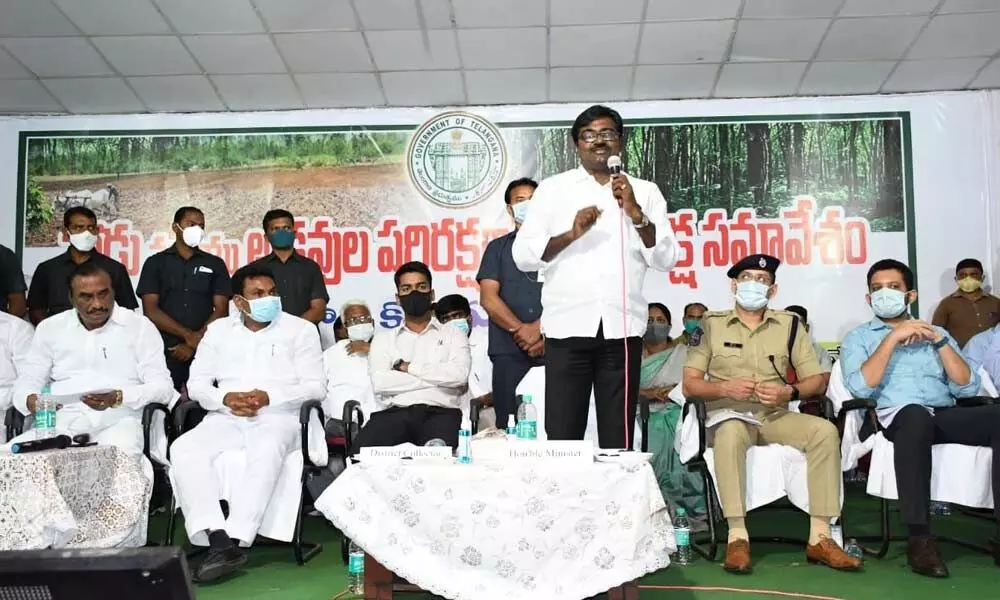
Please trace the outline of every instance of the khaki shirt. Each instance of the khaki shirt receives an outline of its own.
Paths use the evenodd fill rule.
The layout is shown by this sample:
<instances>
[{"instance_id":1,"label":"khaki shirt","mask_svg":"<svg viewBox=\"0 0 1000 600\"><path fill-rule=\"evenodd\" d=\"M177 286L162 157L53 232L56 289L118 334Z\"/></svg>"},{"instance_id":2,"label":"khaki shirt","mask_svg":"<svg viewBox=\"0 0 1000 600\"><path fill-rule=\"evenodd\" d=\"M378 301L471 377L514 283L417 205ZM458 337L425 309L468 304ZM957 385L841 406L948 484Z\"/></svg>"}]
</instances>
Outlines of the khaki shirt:
<instances>
[{"instance_id":1,"label":"khaki shirt","mask_svg":"<svg viewBox=\"0 0 1000 600\"><path fill-rule=\"evenodd\" d=\"M960 348L964 347L971 338L981 332L992 328L1000 322L1000 299L990 294L983 293L975 300L970 299L960 292L956 291L942 300L935 311L932 320L932 324L946 329L955 339Z\"/></svg>"},{"instance_id":2,"label":"khaki shirt","mask_svg":"<svg viewBox=\"0 0 1000 600\"><path fill-rule=\"evenodd\" d=\"M685 367L705 372L711 381L725 381L738 378L746 378L761 382L780 382L791 364L794 368L799 380L824 373L806 329L799 325L790 357L787 349L792 319L798 318L794 313L767 309L757 329L752 330L740 320L735 310L705 312L700 329L691 336ZM708 408L712 410L726 409L758 411L761 407L755 395L750 401L756 405L748 407L748 402L728 398L712 401ZM773 366L769 357L773 357Z\"/></svg>"}]
</instances>

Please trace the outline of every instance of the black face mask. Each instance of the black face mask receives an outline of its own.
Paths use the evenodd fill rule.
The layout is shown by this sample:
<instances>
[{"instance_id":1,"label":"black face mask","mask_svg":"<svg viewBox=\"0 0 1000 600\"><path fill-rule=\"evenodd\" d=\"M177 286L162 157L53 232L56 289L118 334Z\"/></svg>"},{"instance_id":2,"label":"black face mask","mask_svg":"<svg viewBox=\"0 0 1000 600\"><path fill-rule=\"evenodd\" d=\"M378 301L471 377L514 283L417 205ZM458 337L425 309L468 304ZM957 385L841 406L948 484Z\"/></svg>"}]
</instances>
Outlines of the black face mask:
<instances>
[{"instance_id":1,"label":"black face mask","mask_svg":"<svg viewBox=\"0 0 1000 600\"><path fill-rule=\"evenodd\" d=\"M401 307L406 315L412 317L420 317L426 315L431 309L432 302L430 292L424 292L414 291L404 296L400 296L399 301Z\"/></svg>"}]
</instances>

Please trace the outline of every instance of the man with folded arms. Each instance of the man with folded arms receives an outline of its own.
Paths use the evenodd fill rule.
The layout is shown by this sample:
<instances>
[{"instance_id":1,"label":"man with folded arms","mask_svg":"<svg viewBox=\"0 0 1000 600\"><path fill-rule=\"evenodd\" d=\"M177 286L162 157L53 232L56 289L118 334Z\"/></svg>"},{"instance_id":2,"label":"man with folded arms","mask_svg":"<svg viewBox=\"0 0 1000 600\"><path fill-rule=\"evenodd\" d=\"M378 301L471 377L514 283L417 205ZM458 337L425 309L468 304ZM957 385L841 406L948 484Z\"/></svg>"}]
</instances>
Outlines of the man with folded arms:
<instances>
[{"instance_id":1,"label":"man with folded arms","mask_svg":"<svg viewBox=\"0 0 1000 600\"><path fill-rule=\"evenodd\" d=\"M130 456L141 457L143 450L141 412L144 406L152 402L168 403L175 397L171 379L165 363L162 340L154 325L147 319L117 305L111 276L95 261L87 261L78 265L68 278L69 302L73 309L52 316L39 323L14 388L14 406L24 415L35 413L39 390L49 383L53 395L84 394L81 402L68 404L59 409L56 421L57 433L69 435L89 434L91 440L99 444L117 446ZM35 433L29 430L15 441L33 439Z\"/></svg>"},{"instance_id":2,"label":"man with folded arms","mask_svg":"<svg viewBox=\"0 0 1000 600\"><path fill-rule=\"evenodd\" d=\"M283 311L273 275L262 268L245 269L234 285L234 304L240 313L211 323L207 329L191 367L188 396L210 412L199 425L176 440L171 449L172 475L175 495L184 514L187 533L194 544L208 542L211 549L194 571L194 579L202 583L232 574L247 562L234 540L248 546L254 542L285 460L300 441L299 409L305 401L325 398L325 381L319 335L313 323ZM228 519L224 516L219 503L222 497L214 463L219 454L232 450L245 452L247 469L237 483L230 501Z\"/></svg>"},{"instance_id":3,"label":"man with folded arms","mask_svg":"<svg viewBox=\"0 0 1000 600\"><path fill-rule=\"evenodd\" d=\"M910 568L916 573L931 577L948 577L948 571L929 529L929 511L933 445L945 443L991 447L993 452L992 479L994 499L1000 499L1000 417L1000 405L954 409L955 398L974 397L979 393L981 380L959 349L955 340L945 329L911 317L908 306L917 299L913 273L908 266L896 260L887 259L874 263L867 275L868 293L866 297L876 317L852 330L843 340L840 354L846 387L855 397L873 399L877 404L877 414L885 436L894 446L894 462L901 518L908 528L907 558ZM994 514L1000 525L1000 505L995 502ZM994 550L994 561L1000 566L1000 547Z\"/></svg>"}]
</instances>

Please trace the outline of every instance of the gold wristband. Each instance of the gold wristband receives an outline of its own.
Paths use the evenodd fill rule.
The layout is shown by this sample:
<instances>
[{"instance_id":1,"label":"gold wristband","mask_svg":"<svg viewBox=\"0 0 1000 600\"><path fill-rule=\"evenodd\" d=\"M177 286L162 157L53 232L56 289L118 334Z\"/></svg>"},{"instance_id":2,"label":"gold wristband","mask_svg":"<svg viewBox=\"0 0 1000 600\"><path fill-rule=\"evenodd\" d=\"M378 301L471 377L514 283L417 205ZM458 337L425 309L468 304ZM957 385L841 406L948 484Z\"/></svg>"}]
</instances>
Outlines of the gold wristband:
<instances>
[{"instance_id":1,"label":"gold wristband","mask_svg":"<svg viewBox=\"0 0 1000 600\"><path fill-rule=\"evenodd\" d=\"M118 408L122 406L123 402L123 395L121 390L115 390L115 401L111 408Z\"/></svg>"}]
</instances>

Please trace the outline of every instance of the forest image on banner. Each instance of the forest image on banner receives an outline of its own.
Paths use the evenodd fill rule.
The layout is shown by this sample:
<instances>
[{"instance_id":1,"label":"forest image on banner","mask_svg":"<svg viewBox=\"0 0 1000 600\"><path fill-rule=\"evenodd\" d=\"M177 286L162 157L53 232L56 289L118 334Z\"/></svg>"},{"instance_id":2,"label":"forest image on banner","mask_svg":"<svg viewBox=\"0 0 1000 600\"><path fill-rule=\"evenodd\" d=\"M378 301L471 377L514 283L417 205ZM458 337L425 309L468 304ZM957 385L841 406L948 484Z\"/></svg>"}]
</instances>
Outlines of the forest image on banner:
<instances>
[{"instance_id":1,"label":"forest image on banner","mask_svg":"<svg viewBox=\"0 0 1000 600\"><path fill-rule=\"evenodd\" d=\"M485 244L510 230L502 195L507 181L526 176L541 179L579 164L567 125L502 123L495 126L503 138L500 150L481 147L474 139L446 129L427 150L427 160L443 155L449 166L441 189L475 183L487 169L503 165L502 182L459 206L430 201L412 179L411 139L416 128L361 127L219 131L170 130L151 132L23 132L22 145L25 269L30 274L38 263L67 246L61 229L62 213L70 206L85 205L97 212L103 233L97 249L122 262L136 278L145 257L172 244L171 219L177 207L194 204L206 213L208 237L201 248L221 256L232 271L270 251L259 220L271 207L292 210L298 221L297 248L322 266L329 286L346 286L331 297L385 295L384 277L408 260L424 260L435 272L440 289L457 288L475 297L475 275ZM907 256L906 114L725 118L627 123L622 157L628 174L656 182L667 199L672 224L682 248L680 263L670 274L647 279L647 284L705 293L704 282L720 278L707 270L724 267L755 251L776 254L787 266L859 266L871 263L870 246L876 237L879 254ZM461 113L443 113L461 121Z\"/></svg>"}]
</instances>

